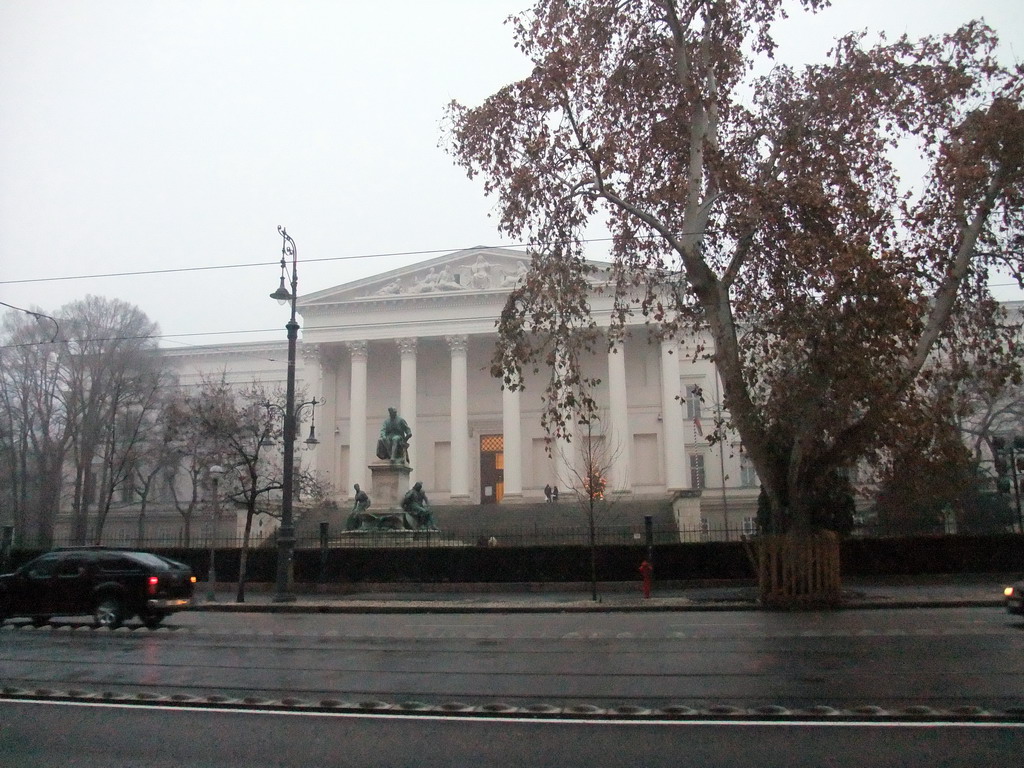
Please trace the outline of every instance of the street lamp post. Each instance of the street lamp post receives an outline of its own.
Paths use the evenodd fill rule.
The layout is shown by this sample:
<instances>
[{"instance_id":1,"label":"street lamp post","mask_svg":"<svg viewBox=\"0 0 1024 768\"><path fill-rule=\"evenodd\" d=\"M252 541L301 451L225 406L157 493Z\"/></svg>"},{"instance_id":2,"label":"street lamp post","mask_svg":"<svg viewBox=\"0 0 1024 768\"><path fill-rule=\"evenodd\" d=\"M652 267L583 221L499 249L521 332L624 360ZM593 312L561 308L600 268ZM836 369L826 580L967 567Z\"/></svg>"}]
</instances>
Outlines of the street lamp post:
<instances>
[{"instance_id":1,"label":"street lamp post","mask_svg":"<svg viewBox=\"0 0 1024 768\"><path fill-rule=\"evenodd\" d=\"M278 549L275 602L290 602L296 599L290 588L290 573L295 541L293 514L294 472L294 442L296 433L295 392L296 343L299 326L296 319L297 283L297 246L284 227L278 225L278 231L283 239L282 250L280 287L269 296L281 303L290 302L290 319L286 325L288 344L285 412L283 416L283 460L282 517L277 539ZM286 259L291 256L290 292L286 284L288 271Z\"/></svg>"},{"instance_id":2,"label":"street lamp post","mask_svg":"<svg viewBox=\"0 0 1024 768\"><path fill-rule=\"evenodd\" d=\"M226 470L218 464L210 467L208 471L212 486L213 501L212 514L212 526L209 549L209 563L207 600L212 602L216 600L215 590L216 578L215 558L216 554L216 539L219 528L220 519L219 500L219 480Z\"/></svg>"}]
</instances>

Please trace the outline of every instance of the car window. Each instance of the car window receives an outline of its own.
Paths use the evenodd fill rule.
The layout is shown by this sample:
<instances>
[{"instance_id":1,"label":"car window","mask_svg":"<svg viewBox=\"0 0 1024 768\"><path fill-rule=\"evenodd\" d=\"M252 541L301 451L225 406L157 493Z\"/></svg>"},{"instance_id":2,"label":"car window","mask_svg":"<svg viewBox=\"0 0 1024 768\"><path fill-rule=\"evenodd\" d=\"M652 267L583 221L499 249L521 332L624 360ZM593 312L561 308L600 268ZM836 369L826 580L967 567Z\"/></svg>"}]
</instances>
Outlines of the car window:
<instances>
[{"instance_id":1,"label":"car window","mask_svg":"<svg viewBox=\"0 0 1024 768\"><path fill-rule=\"evenodd\" d=\"M142 571L142 565L127 556L116 554L105 554L98 557L98 567L101 572L112 573L138 573Z\"/></svg>"},{"instance_id":2,"label":"car window","mask_svg":"<svg viewBox=\"0 0 1024 768\"><path fill-rule=\"evenodd\" d=\"M164 570L168 567L168 563L166 559L149 553L141 552L133 552L128 555L131 559L149 567Z\"/></svg>"},{"instance_id":3,"label":"car window","mask_svg":"<svg viewBox=\"0 0 1024 768\"><path fill-rule=\"evenodd\" d=\"M59 555L53 554L43 555L31 562L25 567L27 575L31 578L39 579L52 577L56 572L59 560Z\"/></svg>"},{"instance_id":4,"label":"car window","mask_svg":"<svg viewBox=\"0 0 1024 768\"><path fill-rule=\"evenodd\" d=\"M79 555L63 557L58 563L57 574L60 577L69 577L78 576L84 573L86 569L86 565L85 558Z\"/></svg>"}]
</instances>

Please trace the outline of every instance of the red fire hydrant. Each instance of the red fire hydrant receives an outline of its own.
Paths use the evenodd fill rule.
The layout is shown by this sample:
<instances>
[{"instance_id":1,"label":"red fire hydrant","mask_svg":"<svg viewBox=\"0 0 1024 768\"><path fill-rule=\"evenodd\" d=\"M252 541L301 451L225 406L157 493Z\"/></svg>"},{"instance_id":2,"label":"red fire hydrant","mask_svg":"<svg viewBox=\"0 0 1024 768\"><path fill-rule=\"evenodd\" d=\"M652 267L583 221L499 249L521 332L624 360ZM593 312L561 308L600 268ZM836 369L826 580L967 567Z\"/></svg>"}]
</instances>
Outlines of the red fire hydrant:
<instances>
[{"instance_id":1,"label":"red fire hydrant","mask_svg":"<svg viewBox=\"0 0 1024 768\"><path fill-rule=\"evenodd\" d=\"M653 570L653 566L645 559L641 564L639 568L642 578L642 586L643 598L647 599L651 598L651 593Z\"/></svg>"}]
</instances>

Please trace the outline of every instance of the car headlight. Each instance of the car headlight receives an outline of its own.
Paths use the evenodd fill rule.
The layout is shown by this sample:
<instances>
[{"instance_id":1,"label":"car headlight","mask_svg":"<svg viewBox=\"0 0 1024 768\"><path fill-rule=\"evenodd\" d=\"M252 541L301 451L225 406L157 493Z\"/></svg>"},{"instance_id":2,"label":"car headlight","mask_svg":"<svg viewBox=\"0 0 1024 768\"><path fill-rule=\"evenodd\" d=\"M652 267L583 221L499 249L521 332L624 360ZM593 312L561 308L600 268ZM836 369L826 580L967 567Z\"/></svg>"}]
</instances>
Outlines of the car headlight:
<instances>
[{"instance_id":1,"label":"car headlight","mask_svg":"<svg viewBox=\"0 0 1024 768\"><path fill-rule=\"evenodd\" d=\"M1004 589L1004 596L1008 598L1013 597L1015 592L1014 587L1009 586Z\"/></svg>"}]
</instances>

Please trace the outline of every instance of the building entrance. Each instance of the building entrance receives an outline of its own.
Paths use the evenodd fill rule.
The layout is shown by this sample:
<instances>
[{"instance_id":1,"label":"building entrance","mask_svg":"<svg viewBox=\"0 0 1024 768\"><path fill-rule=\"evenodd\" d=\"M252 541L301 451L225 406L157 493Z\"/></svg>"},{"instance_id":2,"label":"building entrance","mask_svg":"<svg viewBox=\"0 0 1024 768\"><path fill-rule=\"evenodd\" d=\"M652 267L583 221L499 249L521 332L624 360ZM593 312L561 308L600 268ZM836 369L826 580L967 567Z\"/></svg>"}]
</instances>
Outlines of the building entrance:
<instances>
[{"instance_id":1,"label":"building entrance","mask_svg":"<svg viewBox=\"0 0 1024 768\"><path fill-rule=\"evenodd\" d=\"M480 439L481 504L492 504L500 502L503 496L503 473L504 467L503 444L503 435L482 435Z\"/></svg>"}]
</instances>

